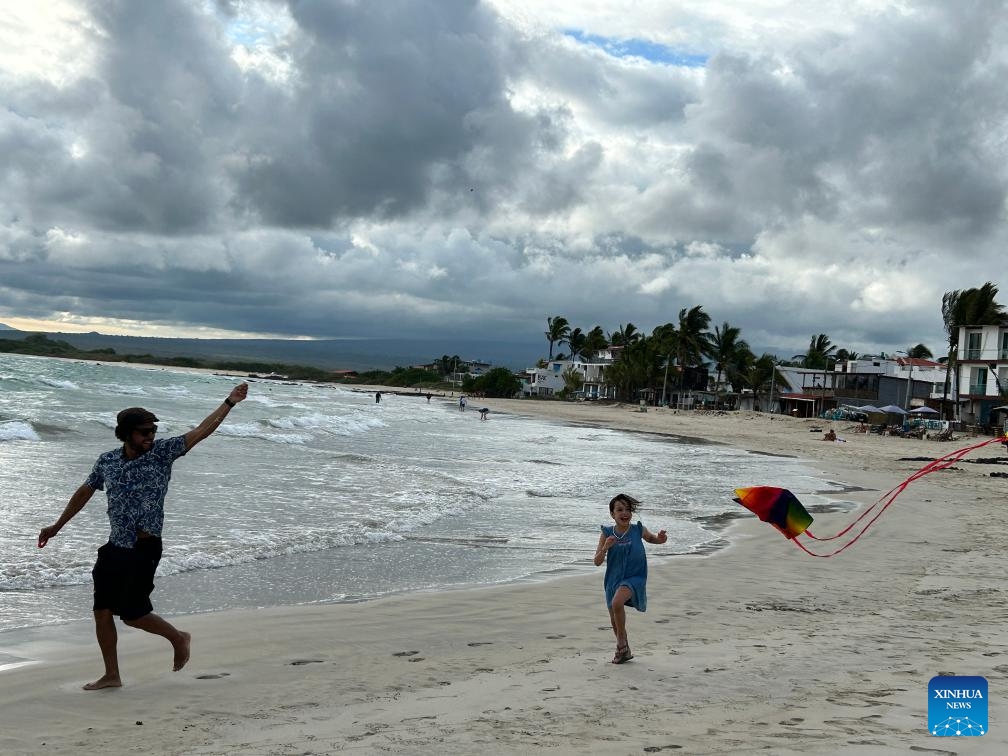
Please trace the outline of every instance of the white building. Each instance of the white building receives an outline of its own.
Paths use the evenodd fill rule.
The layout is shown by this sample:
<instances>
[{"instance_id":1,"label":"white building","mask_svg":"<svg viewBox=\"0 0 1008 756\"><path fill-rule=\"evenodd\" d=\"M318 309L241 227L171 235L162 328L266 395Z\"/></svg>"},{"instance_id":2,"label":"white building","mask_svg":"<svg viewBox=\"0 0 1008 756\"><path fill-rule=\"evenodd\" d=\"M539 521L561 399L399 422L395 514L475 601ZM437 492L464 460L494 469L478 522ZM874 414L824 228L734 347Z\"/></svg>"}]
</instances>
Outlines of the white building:
<instances>
[{"instance_id":1,"label":"white building","mask_svg":"<svg viewBox=\"0 0 1008 756\"><path fill-rule=\"evenodd\" d=\"M616 389L606 382L605 372L607 368L617 361L622 353L623 346L611 346L599 351L587 363L580 363L579 368L582 372L583 380L582 390L584 398L589 400L612 399L616 398Z\"/></svg>"},{"instance_id":2,"label":"white building","mask_svg":"<svg viewBox=\"0 0 1008 756\"><path fill-rule=\"evenodd\" d=\"M1004 421L1003 411L998 418L992 417L992 411L997 407L1008 405L1008 325L961 326L959 333L958 356L958 393L962 408L962 420L967 423L987 427Z\"/></svg>"},{"instance_id":3,"label":"white building","mask_svg":"<svg viewBox=\"0 0 1008 756\"><path fill-rule=\"evenodd\" d=\"M617 361L622 350L621 346L611 346L598 352L588 362L578 358L573 359L551 360L544 367L526 368L526 379L522 383L522 391L527 396L553 396L565 388L564 374L569 368L580 374L582 381L580 396L590 400L615 398L615 388L606 383L605 369Z\"/></svg>"},{"instance_id":4,"label":"white building","mask_svg":"<svg viewBox=\"0 0 1008 756\"><path fill-rule=\"evenodd\" d=\"M565 385L563 374L573 363L569 360L551 360L543 367L526 368L525 372L528 379L523 384L523 392L530 396L546 397L555 395L564 389Z\"/></svg>"}]
</instances>

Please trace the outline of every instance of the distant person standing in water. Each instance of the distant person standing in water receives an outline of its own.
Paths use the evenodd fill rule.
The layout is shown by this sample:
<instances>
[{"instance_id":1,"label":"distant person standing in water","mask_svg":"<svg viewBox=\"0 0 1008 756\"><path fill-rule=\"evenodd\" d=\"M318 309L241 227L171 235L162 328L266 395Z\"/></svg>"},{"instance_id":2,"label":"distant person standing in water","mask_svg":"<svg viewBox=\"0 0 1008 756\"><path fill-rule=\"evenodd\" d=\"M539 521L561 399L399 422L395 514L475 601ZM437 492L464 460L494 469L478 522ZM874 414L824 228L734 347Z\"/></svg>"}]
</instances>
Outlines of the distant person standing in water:
<instances>
[{"instance_id":1,"label":"distant person standing in water","mask_svg":"<svg viewBox=\"0 0 1008 756\"><path fill-rule=\"evenodd\" d=\"M464 394L461 394L459 401L459 406L460 412L464 412L466 408L466 398Z\"/></svg>"},{"instance_id":2,"label":"distant person standing in water","mask_svg":"<svg viewBox=\"0 0 1008 756\"><path fill-rule=\"evenodd\" d=\"M375 400L376 404L381 402L382 395L380 391L378 391L375 396Z\"/></svg>"},{"instance_id":3,"label":"distant person standing in water","mask_svg":"<svg viewBox=\"0 0 1008 756\"><path fill-rule=\"evenodd\" d=\"M155 440L157 416L138 406L118 412L115 436L124 443L121 447L100 455L87 479L75 492L57 521L39 532L38 545L41 549L83 508L97 490L106 490L111 531L108 543L101 547L92 573L94 586L94 616L97 639L105 667L104 675L83 688L89 690L121 686L117 652L117 633L114 616L118 615L126 625L166 638L174 649L173 670L180 671L190 657L190 634L178 629L153 612L150 596L154 588L153 579L162 554L161 534L164 516L164 504L173 463L214 432L233 407L247 397L248 385L244 382L232 389L227 399L195 428L182 436Z\"/></svg>"},{"instance_id":4,"label":"distant person standing in water","mask_svg":"<svg viewBox=\"0 0 1008 756\"><path fill-rule=\"evenodd\" d=\"M479 410L480 417L481 421L486 421L489 412L489 408L484 407Z\"/></svg>"}]
</instances>

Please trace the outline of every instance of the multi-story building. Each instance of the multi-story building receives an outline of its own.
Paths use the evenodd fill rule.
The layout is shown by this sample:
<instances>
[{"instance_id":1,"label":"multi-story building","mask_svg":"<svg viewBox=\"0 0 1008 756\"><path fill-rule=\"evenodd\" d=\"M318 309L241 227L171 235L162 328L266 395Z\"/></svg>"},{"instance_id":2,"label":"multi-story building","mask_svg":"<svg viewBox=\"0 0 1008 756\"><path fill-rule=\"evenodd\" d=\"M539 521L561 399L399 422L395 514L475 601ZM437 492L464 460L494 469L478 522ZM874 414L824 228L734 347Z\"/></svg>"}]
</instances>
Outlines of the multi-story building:
<instances>
[{"instance_id":1,"label":"multi-story building","mask_svg":"<svg viewBox=\"0 0 1008 756\"><path fill-rule=\"evenodd\" d=\"M962 326L959 331L958 360L958 393L961 409L961 418L965 423L990 428L999 420L992 416L995 408L1008 405L1008 325Z\"/></svg>"},{"instance_id":2,"label":"multi-story building","mask_svg":"<svg viewBox=\"0 0 1008 756\"><path fill-rule=\"evenodd\" d=\"M522 382L522 393L529 396L552 396L563 390L565 386L563 375L569 368L580 374L582 381L582 387L579 393L581 397L590 400L615 398L615 387L606 383L605 370L619 358L622 347L612 346L599 351L588 362L579 358L547 361L542 367L526 368L525 378Z\"/></svg>"}]
</instances>

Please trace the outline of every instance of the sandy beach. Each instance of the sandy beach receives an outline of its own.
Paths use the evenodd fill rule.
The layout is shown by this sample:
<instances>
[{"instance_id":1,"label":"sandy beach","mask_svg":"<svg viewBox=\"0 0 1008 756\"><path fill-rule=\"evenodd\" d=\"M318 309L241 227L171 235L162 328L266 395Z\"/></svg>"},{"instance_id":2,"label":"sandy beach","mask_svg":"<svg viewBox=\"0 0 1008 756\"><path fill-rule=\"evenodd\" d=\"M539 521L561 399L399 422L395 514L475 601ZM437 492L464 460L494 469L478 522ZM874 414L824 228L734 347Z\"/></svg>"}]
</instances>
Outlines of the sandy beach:
<instances>
[{"instance_id":1,"label":"sandy beach","mask_svg":"<svg viewBox=\"0 0 1008 756\"><path fill-rule=\"evenodd\" d=\"M191 662L174 674L167 643L137 631L120 630L124 688L85 693L80 686L100 675L100 662L89 622L0 635L0 714L0 753L310 754L345 753L516 754L766 753L775 754L1004 753L1008 748L1008 622L1005 503L1008 479L990 476L1008 465L970 463L973 458L1006 458L1004 447L992 443L951 468L914 482L859 543L834 559L810 558L756 518L739 519L725 532L732 546L709 554L651 560L648 611L627 616L633 661L610 665L614 645L602 594L602 569L591 575L481 589L402 595L364 603L228 612L171 618L194 637ZM984 439L968 437L945 443L857 434L849 423L832 423L844 444L821 441L827 423L748 413L705 415L615 405L476 399L469 406L496 412L548 416L562 421L711 440L756 452L799 457L853 489L842 496L866 506L930 460ZM934 675L980 675L989 681L990 734L968 740L932 738L927 728L928 682ZM816 527L824 533L840 529L851 513L816 513ZM611 491L599 491L600 522ZM586 563L596 544L584 543ZM774 482L737 480L735 486Z\"/></svg>"}]
</instances>

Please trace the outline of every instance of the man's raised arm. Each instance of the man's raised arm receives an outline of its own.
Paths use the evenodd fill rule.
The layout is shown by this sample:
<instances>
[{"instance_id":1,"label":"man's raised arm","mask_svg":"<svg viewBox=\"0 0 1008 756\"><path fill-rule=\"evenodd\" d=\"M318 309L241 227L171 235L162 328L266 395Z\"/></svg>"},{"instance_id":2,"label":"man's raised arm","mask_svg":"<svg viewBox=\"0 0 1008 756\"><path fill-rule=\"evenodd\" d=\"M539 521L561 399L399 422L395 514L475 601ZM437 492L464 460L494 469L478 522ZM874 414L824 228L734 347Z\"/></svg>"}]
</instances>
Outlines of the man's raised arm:
<instances>
[{"instance_id":1,"label":"man's raised arm","mask_svg":"<svg viewBox=\"0 0 1008 756\"><path fill-rule=\"evenodd\" d=\"M234 388L224 402L201 422L197 427L185 434L186 450L190 450L198 443L212 434L235 405L247 398L248 384L243 382Z\"/></svg>"}]
</instances>

